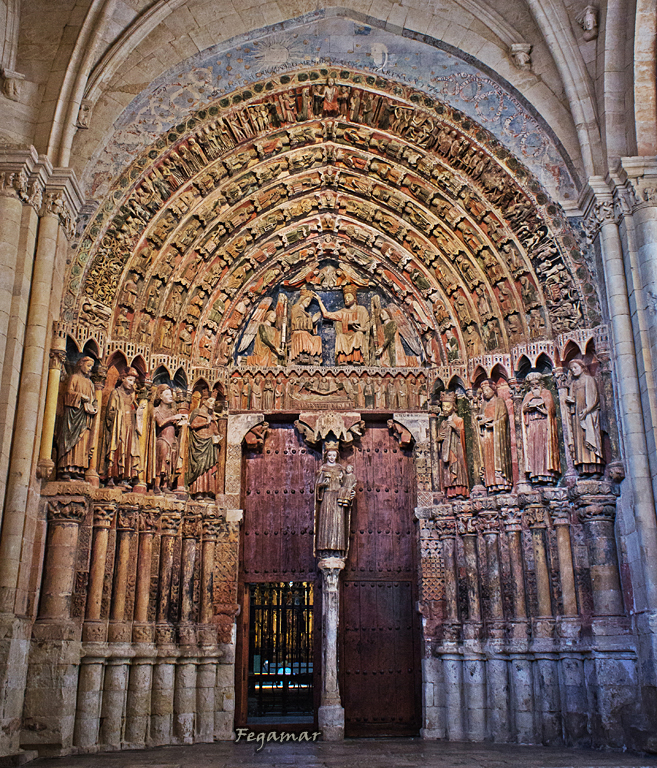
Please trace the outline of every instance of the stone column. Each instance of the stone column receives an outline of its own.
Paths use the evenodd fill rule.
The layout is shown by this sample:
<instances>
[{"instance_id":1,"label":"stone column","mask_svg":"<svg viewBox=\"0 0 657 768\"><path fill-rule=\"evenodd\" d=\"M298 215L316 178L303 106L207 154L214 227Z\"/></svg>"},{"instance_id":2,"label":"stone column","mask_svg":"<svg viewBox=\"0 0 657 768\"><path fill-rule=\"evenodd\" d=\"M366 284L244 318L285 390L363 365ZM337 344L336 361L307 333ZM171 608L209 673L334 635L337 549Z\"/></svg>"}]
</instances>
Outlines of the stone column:
<instances>
[{"instance_id":1,"label":"stone column","mask_svg":"<svg viewBox=\"0 0 657 768\"><path fill-rule=\"evenodd\" d=\"M50 193L39 227L36 253L32 278L32 285L25 337L19 394L17 406L2 529L0 540L0 612L13 612L17 588L28 499L28 492L32 475L35 434L39 440L38 427L41 405L41 384L50 328L50 306L52 282L57 250L60 222L56 207L57 198Z\"/></svg>"},{"instance_id":2,"label":"stone column","mask_svg":"<svg viewBox=\"0 0 657 768\"><path fill-rule=\"evenodd\" d=\"M183 518L182 525L181 578L180 584L181 602L179 633L181 652L176 669L175 678L174 713L174 735L176 743L193 743L196 706L196 668L198 663L196 641L196 628L194 622L194 578L197 549L197 540L200 524L200 515L193 514Z\"/></svg>"},{"instance_id":3,"label":"stone column","mask_svg":"<svg viewBox=\"0 0 657 768\"><path fill-rule=\"evenodd\" d=\"M562 595L563 615L567 617L576 617L578 613L577 600L570 534L570 507L566 489L546 489L543 494L549 506L550 514L556 533L559 558L559 571Z\"/></svg>"},{"instance_id":4,"label":"stone column","mask_svg":"<svg viewBox=\"0 0 657 768\"><path fill-rule=\"evenodd\" d=\"M545 529L547 528L546 511L541 502L537 500L528 504L524 511L525 520L531 532L534 557L534 565L537 591L538 619L551 619L553 615L552 606L550 584L545 537ZM549 632L549 628L544 627L540 633Z\"/></svg>"},{"instance_id":5,"label":"stone column","mask_svg":"<svg viewBox=\"0 0 657 768\"><path fill-rule=\"evenodd\" d=\"M595 616L623 616L624 611L614 530L614 522L616 511L616 497L613 493L610 483L604 481L589 480L578 482L572 493L576 501L579 517L584 527L587 541Z\"/></svg>"},{"instance_id":6,"label":"stone column","mask_svg":"<svg viewBox=\"0 0 657 768\"><path fill-rule=\"evenodd\" d=\"M139 548L138 552L133 631L133 642L153 642L154 638L153 626L149 620L149 610L151 587L152 557L153 541L159 517L159 510L151 508L141 510L139 522Z\"/></svg>"},{"instance_id":7,"label":"stone column","mask_svg":"<svg viewBox=\"0 0 657 768\"><path fill-rule=\"evenodd\" d=\"M83 640L87 641L102 642L106 640L106 621L101 619L101 614L105 577L109 532L116 510L116 504L112 502L95 502L93 506L93 536L85 621L83 629Z\"/></svg>"},{"instance_id":8,"label":"stone column","mask_svg":"<svg viewBox=\"0 0 657 768\"><path fill-rule=\"evenodd\" d=\"M153 642L155 638L155 628L153 623L149 621L149 611L151 584L153 539L159 518L159 510L155 508L141 509L139 524L139 546L135 595L135 605L132 637L135 654L130 667L126 706L125 743L134 748L144 747L147 742L151 710L151 694L154 659L157 653Z\"/></svg>"},{"instance_id":9,"label":"stone column","mask_svg":"<svg viewBox=\"0 0 657 768\"><path fill-rule=\"evenodd\" d=\"M165 511L161 516L160 529L161 536L160 541L160 559L159 590L156 609L157 637L158 642L173 643L175 639L172 626L169 620L169 614L173 568L175 538L177 537L180 528L181 516L180 512Z\"/></svg>"},{"instance_id":10,"label":"stone column","mask_svg":"<svg viewBox=\"0 0 657 768\"><path fill-rule=\"evenodd\" d=\"M90 460L89 467L85 473L85 480L97 489L100 484L98 472L98 462L99 440L101 432L102 394L105 384L107 369L103 366L99 366L98 374L92 376L95 388L96 414L94 418L92 444L92 450Z\"/></svg>"},{"instance_id":11,"label":"stone column","mask_svg":"<svg viewBox=\"0 0 657 768\"><path fill-rule=\"evenodd\" d=\"M339 741L344 739L344 709L341 703L338 681L338 671L337 654L339 611L339 576L345 565L345 560L337 557L330 557L319 560L318 566L322 574L322 674L320 704L318 715L318 725L325 741Z\"/></svg>"},{"instance_id":12,"label":"stone column","mask_svg":"<svg viewBox=\"0 0 657 768\"><path fill-rule=\"evenodd\" d=\"M153 680L153 666L156 653L152 645L140 645L130 667L127 696L126 709L125 735L124 742L126 747L135 748L143 748L148 742L148 733L151 714L151 692Z\"/></svg>"},{"instance_id":13,"label":"stone column","mask_svg":"<svg viewBox=\"0 0 657 768\"><path fill-rule=\"evenodd\" d=\"M130 574L134 561L134 544L138 523L138 507L130 505L121 505L118 510L117 529L117 552L114 567L114 581L108 633L109 642L130 642L131 636L130 618L127 614L126 607L129 586L131 581Z\"/></svg>"},{"instance_id":14,"label":"stone column","mask_svg":"<svg viewBox=\"0 0 657 768\"><path fill-rule=\"evenodd\" d=\"M117 749L121 747L122 737L122 724L124 720L128 679L128 666L130 660L128 656L112 656L106 662L103 686L101 716L101 724L99 740L101 745Z\"/></svg>"},{"instance_id":15,"label":"stone column","mask_svg":"<svg viewBox=\"0 0 657 768\"><path fill-rule=\"evenodd\" d=\"M503 653L504 647L505 629L498 544L500 523L498 511L485 511L480 514L478 524L484 540L486 552L486 571L484 575L485 588L488 595L488 613L490 621L487 628L488 659L486 663L487 673L487 686L488 730L494 741L504 743L510 741L509 720L509 686L507 657Z\"/></svg>"},{"instance_id":16,"label":"stone column","mask_svg":"<svg viewBox=\"0 0 657 768\"><path fill-rule=\"evenodd\" d=\"M86 514L86 501L81 497L70 497L65 500L59 500L48 503L48 528L39 614L39 620L66 622L70 620L70 603L74 585L79 526Z\"/></svg>"},{"instance_id":17,"label":"stone column","mask_svg":"<svg viewBox=\"0 0 657 768\"><path fill-rule=\"evenodd\" d=\"M66 358L66 349L51 349L46 396L46 401L39 454L38 475L42 478L52 477L55 466L52 460L53 441L62 368Z\"/></svg>"},{"instance_id":18,"label":"stone column","mask_svg":"<svg viewBox=\"0 0 657 768\"><path fill-rule=\"evenodd\" d=\"M103 685L103 676L105 660L104 656L85 655L81 660L79 673L74 733L73 744L85 750L90 750L98 745Z\"/></svg>"},{"instance_id":19,"label":"stone column","mask_svg":"<svg viewBox=\"0 0 657 768\"><path fill-rule=\"evenodd\" d=\"M507 538L510 564L513 613L510 622L508 646L510 665L509 669L510 685L510 706L511 710L510 725L515 740L521 744L534 744L534 711L532 676L532 665L527 655L528 647L528 627L525 585L525 576L523 564L521 538L522 524L520 511L517 506L510 504L501 508L501 513Z\"/></svg>"},{"instance_id":20,"label":"stone column","mask_svg":"<svg viewBox=\"0 0 657 768\"><path fill-rule=\"evenodd\" d=\"M156 637L159 648L157 660L153 672L153 682L151 706L150 742L153 746L172 743L175 687L175 669L178 653L175 647L175 632L173 624L169 620L169 616L174 559L174 547L181 523L181 512L168 510L162 514L160 525L160 559L159 590L156 609Z\"/></svg>"}]
</instances>

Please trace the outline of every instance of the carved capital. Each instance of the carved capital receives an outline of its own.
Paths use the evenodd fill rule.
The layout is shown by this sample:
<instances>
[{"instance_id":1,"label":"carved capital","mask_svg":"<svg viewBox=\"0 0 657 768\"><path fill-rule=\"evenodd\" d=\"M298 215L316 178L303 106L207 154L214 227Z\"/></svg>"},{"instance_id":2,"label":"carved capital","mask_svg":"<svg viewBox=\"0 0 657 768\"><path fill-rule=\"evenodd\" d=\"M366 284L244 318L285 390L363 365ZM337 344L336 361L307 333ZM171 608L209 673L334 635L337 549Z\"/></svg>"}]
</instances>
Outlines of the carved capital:
<instances>
[{"instance_id":1,"label":"carved capital","mask_svg":"<svg viewBox=\"0 0 657 768\"><path fill-rule=\"evenodd\" d=\"M122 530L137 530L139 520L138 516L139 510L138 506L134 505L121 505L118 510L117 525L117 529Z\"/></svg>"},{"instance_id":2,"label":"carved capital","mask_svg":"<svg viewBox=\"0 0 657 768\"><path fill-rule=\"evenodd\" d=\"M577 507L579 518L582 523L597 522L613 522L616 515L616 497L613 495L592 495L587 494L580 497L577 502Z\"/></svg>"},{"instance_id":3,"label":"carved capital","mask_svg":"<svg viewBox=\"0 0 657 768\"><path fill-rule=\"evenodd\" d=\"M525 523L529 528L546 528L548 524L547 511L543 505L541 504L532 503L523 510L522 516Z\"/></svg>"},{"instance_id":4,"label":"carved capital","mask_svg":"<svg viewBox=\"0 0 657 768\"><path fill-rule=\"evenodd\" d=\"M179 511L167 511L162 514L160 521L160 527L162 535L174 536L177 535L179 530L182 516Z\"/></svg>"},{"instance_id":5,"label":"carved capital","mask_svg":"<svg viewBox=\"0 0 657 768\"><path fill-rule=\"evenodd\" d=\"M566 488L546 489L542 489L542 496L549 511L550 518L554 526L565 525L570 524L570 504Z\"/></svg>"},{"instance_id":6,"label":"carved capital","mask_svg":"<svg viewBox=\"0 0 657 768\"><path fill-rule=\"evenodd\" d=\"M329 557L319 560L318 567L322 573L325 587L330 592L337 592L338 590L340 572L345 568L345 559L337 557Z\"/></svg>"},{"instance_id":7,"label":"carved capital","mask_svg":"<svg viewBox=\"0 0 657 768\"><path fill-rule=\"evenodd\" d=\"M87 506L85 500L74 500L55 500L48 502L48 520L53 523L67 523L67 522L79 524L84 520L87 510Z\"/></svg>"},{"instance_id":8,"label":"carved capital","mask_svg":"<svg viewBox=\"0 0 657 768\"><path fill-rule=\"evenodd\" d=\"M116 513L117 507L116 503L112 502L97 502L93 504L93 521L94 527L101 528L108 528L110 527Z\"/></svg>"},{"instance_id":9,"label":"carved capital","mask_svg":"<svg viewBox=\"0 0 657 768\"><path fill-rule=\"evenodd\" d=\"M522 527L522 519L521 512L518 506L508 505L510 506L503 506L500 511L504 527L507 532L516 531L520 531Z\"/></svg>"},{"instance_id":10,"label":"carved capital","mask_svg":"<svg viewBox=\"0 0 657 768\"><path fill-rule=\"evenodd\" d=\"M66 360L66 350L51 349L49 355L49 370L57 370L61 371L63 367Z\"/></svg>"},{"instance_id":11,"label":"carved capital","mask_svg":"<svg viewBox=\"0 0 657 768\"><path fill-rule=\"evenodd\" d=\"M148 533L153 533L156 531L158 522L160 517L160 511L156 508L146 508L141 510L139 518L139 528L141 532Z\"/></svg>"},{"instance_id":12,"label":"carved capital","mask_svg":"<svg viewBox=\"0 0 657 768\"><path fill-rule=\"evenodd\" d=\"M488 534L498 534L500 531L500 516L497 511L487 510L476 518L475 525L478 531L485 535Z\"/></svg>"},{"instance_id":13,"label":"carved capital","mask_svg":"<svg viewBox=\"0 0 657 768\"><path fill-rule=\"evenodd\" d=\"M216 540L222 531L223 527L223 521L220 517L213 513L204 517L201 522L203 538L205 540Z\"/></svg>"},{"instance_id":14,"label":"carved capital","mask_svg":"<svg viewBox=\"0 0 657 768\"><path fill-rule=\"evenodd\" d=\"M475 520L472 514L468 512L469 513L459 514L456 520L458 533L462 536L471 535L476 535L477 531L475 524Z\"/></svg>"},{"instance_id":15,"label":"carved capital","mask_svg":"<svg viewBox=\"0 0 657 768\"><path fill-rule=\"evenodd\" d=\"M197 516L185 516L182 520L182 537L185 539L196 539L199 537L200 525L200 518Z\"/></svg>"}]
</instances>

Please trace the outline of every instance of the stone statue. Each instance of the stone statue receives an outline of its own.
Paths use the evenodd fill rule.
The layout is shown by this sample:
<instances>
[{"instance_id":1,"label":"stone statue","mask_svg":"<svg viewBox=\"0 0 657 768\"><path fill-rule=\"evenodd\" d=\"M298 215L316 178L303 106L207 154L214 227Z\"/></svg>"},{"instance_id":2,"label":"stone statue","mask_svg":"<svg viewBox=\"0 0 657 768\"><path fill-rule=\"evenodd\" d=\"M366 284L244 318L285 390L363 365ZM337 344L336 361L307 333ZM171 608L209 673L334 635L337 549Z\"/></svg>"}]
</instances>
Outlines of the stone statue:
<instances>
[{"instance_id":1,"label":"stone statue","mask_svg":"<svg viewBox=\"0 0 657 768\"><path fill-rule=\"evenodd\" d=\"M457 497L467 497L469 493L468 475L467 471L464 420L456 414L456 395L452 392L442 392L441 397L441 410L443 419L438 429L437 439L439 458L440 486L442 490L448 498Z\"/></svg>"},{"instance_id":2,"label":"stone statue","mask_svg":"<svg viewBox=\"0 0 657 768\"><path fill-rule=\"evenodd\" d=\"M494 382L487 380L481 384L482 403L480 412L477 416L482 459L481 476L482 482L489 492L510 490L513 484L509 419L506 403L497 393L497 387Z\"/></svg>"},{"instance_id":3,"label":"stone statue","mask_svg":"<svg viewBox=\"0 0 657 768\"><path fill-rule=\"evenodd\" d=\"M291 334L289 358L290 363L320 365L322 360L322 341L320 336L315 334L314 329L321 314L310 315L307 310L314 297L313 291L301 288L299 301L292 305L290 316L290 328Z\"/></svg>"},{"instance_id":4,"label":"stone statue","mask_svg":"<svg viewBox=\"0 0 657 768\"><path fill-rule=\"evenodd\" d=\"M573 441L572 448L573 460L577 471L583 474L596 474L602 471L604 463L602 448L602 438L600 426L600 398L597 384L595 380L579 360L573 360L570 364L572 379L566 401L570 407L571 412L572 434Z\"/></svg>"},{"instance_id":5,"label":"stone statue","mask_svg":"<svg viewBox=\"0 0 657 768\"><path fill-rule=\"evenodd\" d=\"M316 517L315 552L328 552L345 558L348 550L348 538L350 509L355 493L356 480L352 467L346 468L338 462L338 443L333 441L325 441L325 459L319 470L315 484Z\"/></svg>"},{"instance_id":6,"label":"stone statue","mask_svg":"<svg viewBox=\"0 0 657 768\"><path fill-rule=\"evenodd\" d=\"M314 294L317 299L323 317L336 322L335 360L337 365L363 365L368 362L369 352L369 341L370 319L367 309L363 306L357 304L357 295L355 286L347 285L343 287L344 308L333 312L329 312L318 295Z\"/></svg>"},{"instance_id":7,"label":"stone statue","mask_svg":"<svg viewBox=\"0 0 657 768\"><path fill-rule=\"evenodd\" d=\"M215 498L217 490L216 485L217 466L219 459L221 437L217 425L217 419L214 409L216 398L212 395L205 398L199 407L193 410L189 417L189 448L186 481L191 495L196 498Z\"/></svg>"},{"instance_id":8,"label":"stone statue","mask_svg":"<svg viewBox=\"0 0 657 768\"><path fill-rule=\"evenodd\" d=\"M103 441L103 467L102 476L107 479L108 485L112 486L118 482L129 487L137 479L141 466L141 461L136 422L135 390L138 373L134 368L129 368L122 378L119 385L111 392L105 413Z\"/></svg>"},{"instance_id":9,"label":"stone statue","mask_svg":"<svg viewBox=\"0 0 657 768\"><path fill-rule=\"evenodd\" d=\"M153 482L153 492L159 494L162 489L172 488L174 484L174 478L180 472L181 464L179 437L180 428L186 423L186 415L178 414L173 403L173 393L169 385L159 385L156 389L154 400L147 447L147 482Z\"/></svg>"},{"instance_id":10,"label":"stone statue","mask_svg":"<svg viewBox=\"0 0 657 768\"><path fill-rule=\"evenodd\" d=\"M93 358L85 356L78 360L74 372L68 380L63 400L64 410L59 445L59 475L62 479L81 478L89 467L92 445L94 416L97 412L94 386L90 378L90 374L95 362Z\"/></svg>"},{"instance_id":11,"label":"stone statue","mask_svg":"<svg viewBox=\"0 0 657 768\"><path fill-rule=\"evenodd\" d=\"M285 352L281 345L281 333L276 327L276 311L270 311L259 325L255 336L253 354L248 357L248 364L251 365L270 367L281 365L284 360Z\"/></svg>"},{"instance_id":12,"label":"stone statue","mask_svg":"<svg viewBox=\"0 0 657 768\"><path fill-rule=\"evenodd\" d=\"M556 410L552 394L542 386L542 375L537 372L530 372L525 379L531 386L523 400L521 408L525 461L525 470L532 483L555 483L560 473L560 460Z\"/></svg>"}]
</instances>

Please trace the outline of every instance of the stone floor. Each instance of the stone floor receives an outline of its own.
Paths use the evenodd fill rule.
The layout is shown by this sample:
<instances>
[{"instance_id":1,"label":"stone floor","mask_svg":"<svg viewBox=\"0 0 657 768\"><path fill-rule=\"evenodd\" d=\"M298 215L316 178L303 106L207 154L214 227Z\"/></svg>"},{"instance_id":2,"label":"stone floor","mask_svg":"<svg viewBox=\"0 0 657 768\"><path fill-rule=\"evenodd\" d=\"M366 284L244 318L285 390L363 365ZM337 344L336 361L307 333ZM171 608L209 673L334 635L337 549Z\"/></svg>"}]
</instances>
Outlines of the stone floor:
<instances>
[{"instance_id":1,"label":"stone floor","mask_svg":"<svg viewBox=\"0 0 657 768\"><path fill-rule=\"evenodd\" d=\"M428 742L417 739L357 739L340 743L266 744L258 753L253 743L223 743L176 747L163 747L149 750L86 755L36 760L27 764L31 768L343 768L349 767L382 768L657 768L657 757L643 757L620 753L610 753L582 750L484 744Z\"/></svg>"}]
</instances>

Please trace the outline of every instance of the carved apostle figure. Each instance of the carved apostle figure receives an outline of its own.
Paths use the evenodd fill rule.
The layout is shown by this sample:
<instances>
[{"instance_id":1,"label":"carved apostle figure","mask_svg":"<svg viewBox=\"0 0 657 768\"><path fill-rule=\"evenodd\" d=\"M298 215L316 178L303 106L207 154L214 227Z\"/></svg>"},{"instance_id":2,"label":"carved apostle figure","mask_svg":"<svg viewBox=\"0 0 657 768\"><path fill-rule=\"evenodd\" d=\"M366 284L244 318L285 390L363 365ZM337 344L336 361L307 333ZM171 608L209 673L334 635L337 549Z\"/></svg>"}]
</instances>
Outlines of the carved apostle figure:
<instances>
[{"instance_id":1,"label":"carved apostle figure","mask_svg":"<svg viewBox=\"0 0 657 768\"><path fill-rule=\"evenodd\" d=\"M136 425L136 412L135 391L138 372L133 368L129 368L118 385L110 394L105 415L104 426L103 454L104 468L103 475L111 486L118 482L129 487L137 478L141 467L139 442Z\"/></svg>"},{"instance_id":2,"label":"carved apostle figure","mask_svg":"<svg viewBox=\"0 0 657 768\"><path fill-rule=\"evenodd\" d=\"M189 417L189 444L188 465L186 479L190 494L196 498L215 498L217 490L216 485L217 466L219 459L221 438L217 424L217 419L214 409L216 398L211 395L206 397L198 408L192 411Z\"/></svg>"},{"instance_id":3,"label":"carved apostle figure","mask_svg":"<svg viewBox=\"0 0 657 768\"><path fill-rule=\"evenodd\" d=\"M319 319L319 313L311 316L307 310L314 297L312 291L301 288L299 300L292 307L290 313L290 323L291 335L289 359L291 363L302 364L321 364L322 358L322 341L320 336L315 334L315 325Z\"/></svg>"},{"instance_id":4,"label":"carved apostle figure","mask_svg":"<svg viewBox=\"0 0 657 768\"><path fill-rule=\"evenodd\" d=\"M456 395L452 392L443 392L441 396L441 403L442 421L439 426L437 436L440 479L440 487L448 498L461 496L465 497L469 496L464 420L456 414Z\"/></svg>"},{"instance_id":5,"label":"carved apostle figure","mask_svg":"<svg viewBox=\"0 0 657 768\"><path fill-rule=\"evenodd\" d=\"M573 446L572 444L573 460L577 471L583 474L596 474L602 471L604 463L602 448L602 438L600 424L600 400L598 387L594 378L585 368L582 362L574 359L570 364L570 370L573 377L569 389L569 395L566 401L570 407L571 415Z\"/></svg>"},{"instance_id":6,"label":"carved apostle figure","mask_svg":"<svg viewBox=\"0 0 657 768\"><path fill-rule=\"evenodd\" d=\"M338 442L325 441L325 458L319 470L315 486L316 514L315 552L328 552L346 557L348 549L349 514L355 491L356 478L352 471L348 472L338 461Z\"/></svg>"},{"instance_id":7,"label":"carved apostle figure","mask_svg":"<svg viewBox=\"0 0 657 768\"><path fill-rule=\"evenodd\" d=\"M79 478L84 476L84 472L89 468L92 445L94 417L97 411L95 400L95 389L89 375L95 363L93 358L84 355L76 364L74 373L69 378L63 398L64 410L59 445L59 476L64 479Z\"/></svg>"},{"instance_id":8,"label":"carved apostle figure","mask_svg":"<svg viewBox=\"0 0 657 768\"><path fill-rule=\"evenodd\" d=\"M537 372L530 372L525 379L531 386L523 400L521 408L525 459L525 470L532 483L555 483L560 473L560 465L559 446L556 411L554 400L550 391L542 386L542 375Z\"/></svg>"},{"instance_id":9,"label":"carved apostle figure","mask_svg":"<svg viewBox=\"0 0 657 768\"><path fill-rule=\"evenodd\" d=\"M336 325L335 356L336 365L363 365L368 363L370 319L367 309L357 303L357 295L355 286L348 285L343 287L344 308L333 312L328 311L319 297L315 293L323 318L335 321Z\"/></svg>"},{"instance_id":10,"label":"carved apostle figure","mask_svg":"<svg viewBox=\"0 0 657 768\"><path fill-rule=\"evenodd\" d=\"M487 379L481 385L482 402L480 412L477 416L481 449L481 457L482 461L481 474L482 482L489 492L510 490L513 483L512 472L510 432L508 411L505 401L497 393L497 385L493 382Z\"/></svg>"},{"instance_id":11,"label":"carved apostle figure","mask_svg":"<svg viewBox=\"0 0 657 768\"><path fill-rule=\"evenodd\" d=\"M155 393L148 445L147 470L147 482L153 482L153 489L156 494L160 493L162 489L172 488L174 484L174 478L181 468L179 445L179 432L186 419L186 415L177 413L173 400L173 393L169 385L158 385Z\"/></svg>"}]
</instances>

